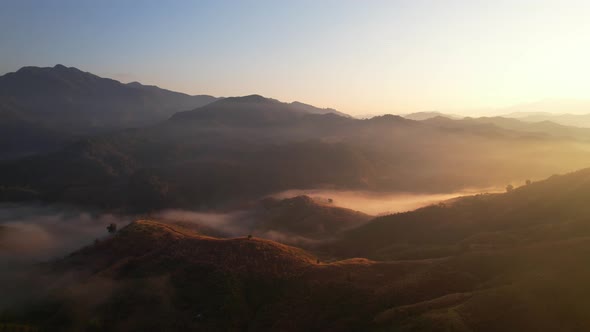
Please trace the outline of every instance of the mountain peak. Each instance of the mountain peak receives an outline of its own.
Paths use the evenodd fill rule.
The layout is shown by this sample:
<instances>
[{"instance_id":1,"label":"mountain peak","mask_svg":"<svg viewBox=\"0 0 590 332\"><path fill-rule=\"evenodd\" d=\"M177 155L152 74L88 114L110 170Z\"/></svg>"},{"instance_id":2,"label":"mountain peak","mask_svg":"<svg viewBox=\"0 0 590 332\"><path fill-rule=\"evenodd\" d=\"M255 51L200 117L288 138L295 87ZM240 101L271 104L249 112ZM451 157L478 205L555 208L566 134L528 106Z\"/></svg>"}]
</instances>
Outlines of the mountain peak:
<instances>
[{"instance_id":1,"label":"mountain peak","mask_svg":"<svg viewBox=\"0 0 590 332\"><path fill-rule=\"evenodd\" d=\"M16 73L32 73L41 74L62 73L85 73L80 70L74 67L67 67L61 64L56 64L55 66L51 67L26 66L20 68ZM84 74L93 75L88 73Z\"/></svg>"},{"instance_id":2,"label":"mountain peak","mask_svg":"<svg viewBox=\"0 0 590 332\"><path fill-rule=\"evenodd\" d=\"M237 97L229 97L221 100L220 102L227 103L248 103L267 104L271 104L278 103L278 101L274 99L264 97L260 95L256 94L252 94L252 95L241 96Z\"/></svg>"}]
</instances>

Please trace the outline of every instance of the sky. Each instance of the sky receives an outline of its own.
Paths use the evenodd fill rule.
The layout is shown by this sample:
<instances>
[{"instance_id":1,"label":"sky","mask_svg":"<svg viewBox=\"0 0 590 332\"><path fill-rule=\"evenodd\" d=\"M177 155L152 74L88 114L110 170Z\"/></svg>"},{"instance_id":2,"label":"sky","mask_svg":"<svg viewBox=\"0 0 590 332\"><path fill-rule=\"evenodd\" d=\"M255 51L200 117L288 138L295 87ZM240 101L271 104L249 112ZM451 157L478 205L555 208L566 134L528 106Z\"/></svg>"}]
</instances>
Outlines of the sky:
<instances>
[{"instance_id":1,"label":"sky","mask_svg":"<svg viewBox=\"0 0 590 332\"><path fill-rule=\"evenodd\" d=\"M377 1L369 0L217 1L43 0L0 0L0 74L14 71L23 66L52 66L59 63L125 82L137 81L191 94L209 94L217 96L236 96L256 93L288 102L296 100L322 107L330 107L352 114L405 113L421 111L448 111L467 114L548 100L589 100L590 78L590 1L509 0L484 1L476 0L439 0Z\"/></svg>"}]
</instances>

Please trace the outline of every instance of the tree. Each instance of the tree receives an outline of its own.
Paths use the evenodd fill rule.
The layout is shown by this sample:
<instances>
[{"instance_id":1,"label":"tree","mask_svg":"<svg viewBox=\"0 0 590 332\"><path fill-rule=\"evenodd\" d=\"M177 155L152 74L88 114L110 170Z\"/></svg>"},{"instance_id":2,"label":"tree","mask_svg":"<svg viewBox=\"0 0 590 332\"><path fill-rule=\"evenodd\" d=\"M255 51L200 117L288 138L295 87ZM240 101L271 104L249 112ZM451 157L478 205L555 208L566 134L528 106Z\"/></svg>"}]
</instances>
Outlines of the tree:
<instances>
[{"instance_id":1,"label":"tree","mask_svg":"<svg viewBox=\"0 0 590 332\"><path fill-rule=\"evenodd\" d=\"M247 237L249 240L252 239L252 235L250 233Z\"/></svg>"},{"instance_id":2,"label":"tree","mask_svg":"<svg viewBox=\"0 0 590 332\"><path fill-rule=\"evenodd\" d=\"M514 190L514 186L510 184L508 186L507 184L506 191L507 192L512 192Z\"/></svg>"},{"instance_id":3,"label":"tree","mask_svg":"<svg viewBox=\"0 0 590 332\"><path fill-rule=\"evenodd\" d=\"M114 234L117 230L117 225L113 223L112 223L107 226L107 230L110 234Z\"/></svg>"},{"instance_id":4,"label":"tree","mask_svg":"<svg viewBox=\"0 0 590 332\"><path fill-rule=\"evenodd\" d=\"M526 185L530 185L532 183L531 180L527 179L525 182Z\"/></svg>"}]
</instances>

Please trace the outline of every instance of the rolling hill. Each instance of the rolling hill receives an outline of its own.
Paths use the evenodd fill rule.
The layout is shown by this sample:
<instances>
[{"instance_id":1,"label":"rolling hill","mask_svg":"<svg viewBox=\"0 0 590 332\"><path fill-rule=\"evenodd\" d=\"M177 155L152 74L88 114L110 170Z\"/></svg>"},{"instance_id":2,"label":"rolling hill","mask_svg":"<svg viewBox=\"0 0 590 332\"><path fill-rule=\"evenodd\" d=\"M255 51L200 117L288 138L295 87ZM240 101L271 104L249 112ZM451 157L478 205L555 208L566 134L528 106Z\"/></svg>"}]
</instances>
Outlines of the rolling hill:
<instances>
[{"instance_id":1,"label":"rolling hill","mask_svg":"<svg viewBox=\"0 0 590 332\"><path fill-rule=\"evenodd\" d=\"M314 330L345 331L379 327L373 321L373 315L396 303L407 305L440 294L453 293L466 287L455 282L465 279L453 272L438 270L433 262L400 262L382 263L361 259L324 263L305 251L270 241L256 238L219 239L204 236L181 227L141 219L129 225L114 236L97 242L43 268L46 275L56 275L56 280L44 284L33 302L0 314L0 324L22 324L50 331L102 330L117 331L139 331L147 329L170 330L252 330L263 331L278 330L289 331ZM415 279L415 286L398 288L405 278ZM446 278L448 282L436 284L440 278ZM375 292L381 293L381 298L375 299ZM423 271L432 268L427 275ZM427 294L426 287L433 293Z\"/></svg>"},{"instance_id":2,"label":"rolling hill","mask_svg":"<svg viewBox=\"0 0 590 332\"><path fill-rule=\"evenodd\" d=\"M44 267L46 273L55 273L57 281L45 284L33 303L2 313L0 322L64 331L87 330L138 331L156 327L161 330L237 330L422 331L575 331L590 328L587 316L590 269L582 262L590 256L589 210L585 200L590 192L590 170L583 170L520 187L503 194L471 196L406 213L380 217L342 234L339 240L326 243L335 258L318 260L313 254L268 240L246 237L222 239L205 236L180 226L148 220L135 221L113 236L99 241Z\"/></svg>"},{"instance_id":3,"label":"rolling hill","mask_svg":"<svg viewBox=\"0 0 590 332\"><path fill-rule=\"evenodd\" d=\"M314 200L308 196L298 196L281 200L272 198L267 198L261 201L253 210L252 218L258 221L256 228L261 231L266 231L281 232L284 234L316 240L323 240L335 237L339 233L348 229L354 228L359 226L371 219L369 215L348 209L334 206L328 202L321 202Z\"/></svg>"}]
</instances>

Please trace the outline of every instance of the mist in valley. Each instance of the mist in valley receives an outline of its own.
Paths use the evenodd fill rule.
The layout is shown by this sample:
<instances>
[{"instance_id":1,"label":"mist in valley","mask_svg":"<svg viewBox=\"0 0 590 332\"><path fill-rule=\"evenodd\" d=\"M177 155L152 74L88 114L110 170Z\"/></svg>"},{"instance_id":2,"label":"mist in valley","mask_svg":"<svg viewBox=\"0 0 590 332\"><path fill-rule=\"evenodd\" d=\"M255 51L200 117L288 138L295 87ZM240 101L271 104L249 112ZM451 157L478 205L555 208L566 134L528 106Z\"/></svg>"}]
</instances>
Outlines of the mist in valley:
<instances>
[{"instance_id":1,"label":"mist in valley","mask_svg":"<svg viewBox=\"0 0 590 332\"><path fill-rule=\"evenodd\" d=\"M458 191L446 193L435 193L429 194L405 192L394 193L388 192L355 191L349 190L304 189L290 190L278 193L272 196L279 198L288 198L303 195L307 195L323 204L333 205L358 211L374 216L378 216L411 211L423 207L459 197L479 194L482 193L496 193L505 191L505 186L499 186L476 189L466 189Z\"/></svg>"}]
</instances>

